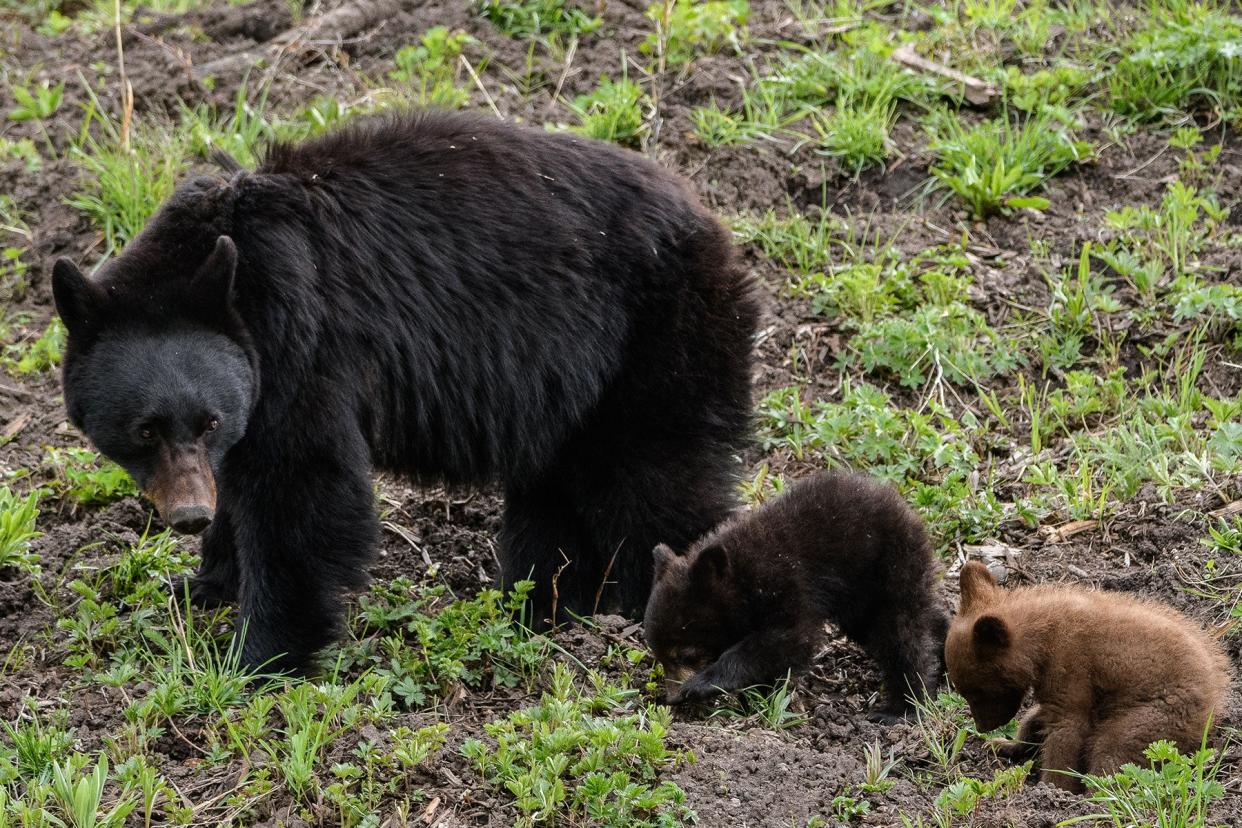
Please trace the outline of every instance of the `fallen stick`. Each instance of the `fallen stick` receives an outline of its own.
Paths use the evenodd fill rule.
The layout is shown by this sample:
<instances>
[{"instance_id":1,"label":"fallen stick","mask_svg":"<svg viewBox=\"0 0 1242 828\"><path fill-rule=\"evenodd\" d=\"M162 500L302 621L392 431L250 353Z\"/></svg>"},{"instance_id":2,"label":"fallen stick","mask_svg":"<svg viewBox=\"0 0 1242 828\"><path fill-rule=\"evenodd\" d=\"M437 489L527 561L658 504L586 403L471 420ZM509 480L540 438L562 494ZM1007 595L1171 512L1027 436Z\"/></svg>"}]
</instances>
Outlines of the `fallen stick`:
<instances>
[{"instance_id":1,"label":"fallen stick","mask_svg":"<svg viewBox=\"0 0 1242 828\"><path fill-rule=\"evenodd\" d=\"M967 101L976 106L983 106L988 104L1000 94L997 88L980 79L965 74L945 65L930 60L919 55L908 45L903 45L892 51L891 58L896 62L913 70L937 75L959 83L963 85Z\"/></svg>"},{"instance_id":2,"label":"fallen stick","mask_svg":"<svg viewBox=\"0 0 1242 828\"><path fill-rule=\"evenodd\" d=\"M197 79L246 70L265 60L271 60L286 52L296 50L299 44L310 41L343 40L395 16L399 8L398 0L357 0L310 19L278 35L260 46L222 57L194 68L194 74Z\"/></svg>"}]
</instances>

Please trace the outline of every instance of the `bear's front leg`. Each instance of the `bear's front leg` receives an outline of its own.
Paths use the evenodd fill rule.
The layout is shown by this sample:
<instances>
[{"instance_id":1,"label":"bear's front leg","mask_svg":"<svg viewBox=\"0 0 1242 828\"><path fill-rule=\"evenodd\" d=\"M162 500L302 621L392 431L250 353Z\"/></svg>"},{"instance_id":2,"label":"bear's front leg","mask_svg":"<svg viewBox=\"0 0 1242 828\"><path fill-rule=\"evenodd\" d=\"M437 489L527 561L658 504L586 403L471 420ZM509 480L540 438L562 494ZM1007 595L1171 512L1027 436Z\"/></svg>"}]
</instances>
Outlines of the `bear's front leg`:
<instances>
[{"instance_id":1,"label":"bear's front leg","mask_svg":"<svg viewBox=\"0 0 1242 828\"><path fill-rule=\"evenodd\" d=\"M307 675L317 650L339 638L344 612L344 592L365 585L367 566L378 538L367 452L359 435L334 434L326 427L319 432L339 440L333 445L284 445L274 457L270 447L228 458L224 477L230 496L239 575L239 635L243 636L242 661L247 669Z\"/></svg>"},{"instance_id":2,"label":"bear's front leg","mask_svg":"<svg viewBox=\"0 0 1242 828\"><path fill-rule=\"evenodd\" d=\"M1083 772L1083 753L1090 726L1086 719L1066 718L1055 721L1044 721L1046 730L1042 747L1040 780L1072 792L1080 792L1083 788L1081 781L1073 774Z\"/></svg>"},{"instance_id":3,"label":"bear's front leg","mask_svg":"<svg viewBox=\"0 0 1242 828\"><path fill-rule=\"evenodd\" d=\"M1046 737L1046 726L1040 706L1036 704L1022 717L1014 740L997 739L990 742L998 755L1016 764L1033 759L1037 756Z\"/></svg>"},{"instance_id":4,"label":"bear's front leg","mask_svg":"<svg viewBox=\"0 0 1242 828\"><path fill-rule=\"evenodd\" d=\"M725 651L716 661L684 682L668 699L669 704L708 700L719 693L740 690L758 685L771 685L787 674L801 672L809 665L813 654L815 635L809 630L782 627L761 630L749 635Z\"/></svg>"},{"instance_id":5,"label":"bear's front leg","mask_svg":"<svg viewBox=\"0 0 1242 828\"><path fill-rule=\"evenodd\" d=\"M175 579L170 586L175 599L187 598L192 606L205 609L214 609L237 602L239 576L236 561L236 546L234 541L232 523L226 510L220 508L205 533L201 544L200 563L197 573L191 577Z\"/></svg>"}]
</instances>

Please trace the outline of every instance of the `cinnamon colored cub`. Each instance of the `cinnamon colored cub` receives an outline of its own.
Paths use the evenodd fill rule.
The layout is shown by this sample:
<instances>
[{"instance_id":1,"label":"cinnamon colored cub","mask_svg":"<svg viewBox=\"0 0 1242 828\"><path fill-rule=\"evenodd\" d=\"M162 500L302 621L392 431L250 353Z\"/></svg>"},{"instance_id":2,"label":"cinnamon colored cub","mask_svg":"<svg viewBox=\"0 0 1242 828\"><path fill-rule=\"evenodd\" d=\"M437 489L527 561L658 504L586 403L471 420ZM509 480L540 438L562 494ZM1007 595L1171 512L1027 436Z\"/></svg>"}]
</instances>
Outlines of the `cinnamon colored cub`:
<instances>
[{"instance_id":1,"label":"cinnamon colored cub","mask_svg":"<svg viewBox=\"0 0 1242 828\"><path fill-rule=\"evenodd\" d=\"M645 616L645 638L672 680L687 678L670 698L671 703L705 699L716 693L765 684L807 667L824 639L825 624L831 622L867 650L882 670L888 701L872 718L888 721L909 710L908 694L937 687L943 669L942 648L949 617L934 589L937 567L921 520L892 487L862 474L822 473L803 480L756 511L736 517L695 543L683 556L663 544L655 549L655 581Z\"/></svg>"},{"instance_id":2,"label":"cinnamon colored cub","mask_svg":"<svg viewBox=\"0 0 1242 828\"><path fill-rule=\"evenodd\" d=\"M966 698L980 732L1001 727L1016 715L1028 690L1033 689L1035 704L1021 721L1017 742L1001 742L1002 753L1018 760L1040 753L1041 780L1072 791L1082 789L1074 773L1109 774L1130 762L1145 764L1143 750L1154 741L1168 739L1185 751L1199 747L1212 712L1219 711L1229 682L1226 659L1210 636L1171 607L1130 596L1059 584L1002 590L982 563L971 561L961 571L961 606L947 637L945 653L950 682Z\"/></svg>"}]
</instances>

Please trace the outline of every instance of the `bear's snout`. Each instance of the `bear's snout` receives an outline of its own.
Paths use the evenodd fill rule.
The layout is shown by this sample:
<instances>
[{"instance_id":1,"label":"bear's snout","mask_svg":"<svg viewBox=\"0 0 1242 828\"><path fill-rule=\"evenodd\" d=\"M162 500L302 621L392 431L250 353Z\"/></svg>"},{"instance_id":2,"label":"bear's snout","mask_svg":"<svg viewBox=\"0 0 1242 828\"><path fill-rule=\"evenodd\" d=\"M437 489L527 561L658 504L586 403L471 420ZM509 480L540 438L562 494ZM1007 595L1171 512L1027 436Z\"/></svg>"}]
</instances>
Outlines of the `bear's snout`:
<instances>
[{"instance_id":1,"label":"bear's snout","mask_svg":"<svg viewBox=\"0 0 1242 828\"><path fill-rule=\"evenodd\" d=\"M212 512L206 505L194 504L175 508L166 518L166 522L179 532L191 535L201 533L210 523L213 516Z\"/></svg>"},{"instance_id":2,"label":"bear's snout","mask_svg":"<svg viewBox=\"0 0 1242 828\"><path fill-rule=\"evenodd\" d=\"M196 534L204 530L213 520L216 502L216 492L214 476L205 452L201 446L177 447L162 445L159 460L152 483L147 492L163 520L178 532Z\"/></svg>"}]
</instances>

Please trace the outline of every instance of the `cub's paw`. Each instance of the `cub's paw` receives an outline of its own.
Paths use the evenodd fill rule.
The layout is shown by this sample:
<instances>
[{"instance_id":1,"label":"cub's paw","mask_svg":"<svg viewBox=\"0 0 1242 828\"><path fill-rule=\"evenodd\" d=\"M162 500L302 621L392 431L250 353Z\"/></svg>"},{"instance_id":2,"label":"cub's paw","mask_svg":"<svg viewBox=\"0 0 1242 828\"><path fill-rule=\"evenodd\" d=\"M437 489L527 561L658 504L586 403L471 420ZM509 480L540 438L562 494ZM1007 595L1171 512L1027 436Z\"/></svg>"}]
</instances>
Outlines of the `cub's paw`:
<instances>
[{"instance_id":1,"label":"cub's paw","mask_svg":"<svg viewBox=\"0 0 1242 828\"><path fill-rule=\"evenodd\" d=\"M195 576L171 578L167 582L171 595L180 600L185 600L188 594L190 606L201 609L213 610L236 603L237 598L235 591L216 581Z\"/></svg>"},{"instance_id":2,"label":"cub's paw","mask_svg":"<svg viewBox=\"0 0 1242 828\"><path fill-rule=\"evenodd\" d=\"M872 711L867 714L867 720L871 722L889 726L901 723L907 721L908 716L905 712L880 708Z\"/></svg>"},{"instance_id":3,"label":"cub's paw","mask_svg":"<svg viewBox=\"0 0 1242 828\"><path fill-rule=\"evenodd\" d=\"M1016 740L998 739L989 743L998 756L1014 764L1019 764L1035 758L1038 753L1040 745Z\"/></svg>"},{"instance_id":4,"label":"cub's paw","mask_svg":"<svg viewBox=\"0 0 1242 828\"><path fill-rule=\"evenodd\" d=\"M700 673L690 678L668 697L667 704L674 705L707 701L724 692L722 688L715 685L710 678L706 678Z\"/></svg>"}]
</instances>

